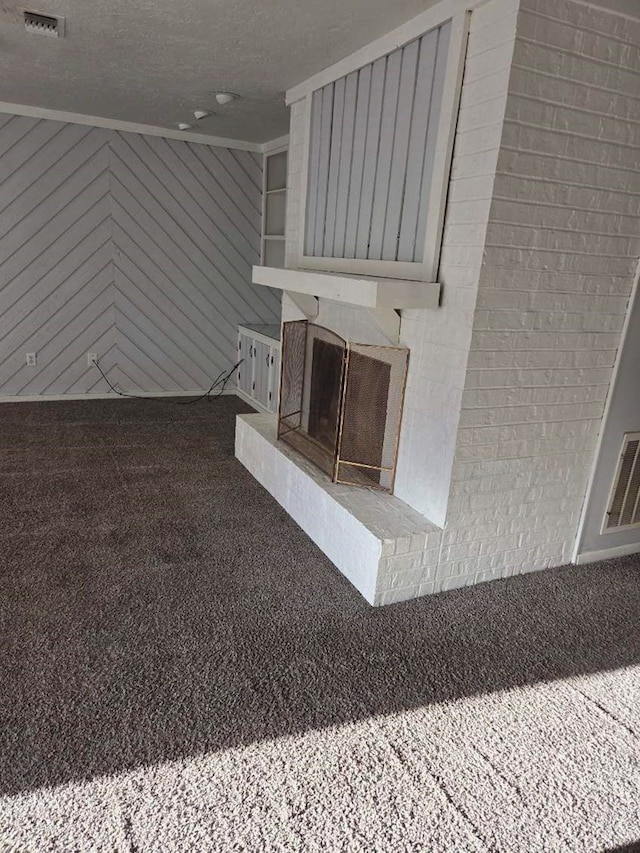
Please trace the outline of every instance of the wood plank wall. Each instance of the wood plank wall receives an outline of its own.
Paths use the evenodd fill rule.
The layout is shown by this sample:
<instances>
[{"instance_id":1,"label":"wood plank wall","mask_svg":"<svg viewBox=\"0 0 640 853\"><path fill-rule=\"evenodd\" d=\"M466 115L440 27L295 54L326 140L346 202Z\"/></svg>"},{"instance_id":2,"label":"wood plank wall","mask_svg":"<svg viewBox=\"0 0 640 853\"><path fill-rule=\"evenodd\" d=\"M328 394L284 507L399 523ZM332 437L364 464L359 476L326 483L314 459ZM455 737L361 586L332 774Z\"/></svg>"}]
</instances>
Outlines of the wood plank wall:
<instances>
[{"instance_id":1,"label":"wood plank wall","mask_svg":"<svg viewBox=\"0 0 640 853\"><path fill-rule=\"evenodd\" d=\"M87 352L96 352L111 381L130 392L189 391L207 388L220 372L234 364L238 322L279 322L279 296L250 284L251 265L259 261L262 156L253 153L44 120L0 114L0 396L103 393L109 390L95 369L87 366ZM26 352L37 353L37 367L26 366Z\"/></svg>"}]
</instances>

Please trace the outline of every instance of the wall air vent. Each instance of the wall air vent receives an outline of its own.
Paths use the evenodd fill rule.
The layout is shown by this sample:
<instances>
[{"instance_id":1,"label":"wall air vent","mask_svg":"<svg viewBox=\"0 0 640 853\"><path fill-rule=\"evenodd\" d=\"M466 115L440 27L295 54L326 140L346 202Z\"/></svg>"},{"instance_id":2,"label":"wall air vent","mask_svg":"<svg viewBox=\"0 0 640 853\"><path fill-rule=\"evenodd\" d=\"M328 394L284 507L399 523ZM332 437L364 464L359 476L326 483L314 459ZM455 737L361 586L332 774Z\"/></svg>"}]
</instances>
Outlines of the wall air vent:
<instances>
[{"instance_id":1,"label":"wall air vent","mask_svg":"<svg viewBox=\"0 0 640 853\"><path fill-rule=\"evenodd\" d=\"M64 17L60 16L52 16L36 12L25 10L23 13L25 30L29 33L56 38L60 38L64 36Z\"/></svg>"},{"instance_id":2,"label":"wall air vent","mask_svg":"<svg viewBox=\"0 0 640 853\"><path fill-rule=\"evenodd\" d=\"M640 526L640 432L624 434L620 458L613 484L609 505L604 521L602 533L606 533Z\"/></svg>"}]
</instances>

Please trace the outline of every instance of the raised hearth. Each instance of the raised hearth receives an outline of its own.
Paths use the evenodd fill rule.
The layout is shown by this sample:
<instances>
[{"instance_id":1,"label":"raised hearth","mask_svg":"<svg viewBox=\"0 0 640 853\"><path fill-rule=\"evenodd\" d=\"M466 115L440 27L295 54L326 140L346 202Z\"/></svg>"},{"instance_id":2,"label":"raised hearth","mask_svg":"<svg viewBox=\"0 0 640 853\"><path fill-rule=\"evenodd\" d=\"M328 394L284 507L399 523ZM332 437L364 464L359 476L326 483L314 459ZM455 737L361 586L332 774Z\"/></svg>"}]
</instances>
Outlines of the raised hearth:
<instances>
[{"instance_id":1,"label":"raised hearth","mask_svg":"<svg viewBox=\"0 0 640 853\"><path fill-rule=\"evenodd\" d=\"M374 489L356 488L331 481L319 468L288 445L277 439L277 419L275 415L252 414L237 416L235 455L372 605L382 605L434 592L434 576L443 531L393 495Z\"/></svg>"}]
</instances>

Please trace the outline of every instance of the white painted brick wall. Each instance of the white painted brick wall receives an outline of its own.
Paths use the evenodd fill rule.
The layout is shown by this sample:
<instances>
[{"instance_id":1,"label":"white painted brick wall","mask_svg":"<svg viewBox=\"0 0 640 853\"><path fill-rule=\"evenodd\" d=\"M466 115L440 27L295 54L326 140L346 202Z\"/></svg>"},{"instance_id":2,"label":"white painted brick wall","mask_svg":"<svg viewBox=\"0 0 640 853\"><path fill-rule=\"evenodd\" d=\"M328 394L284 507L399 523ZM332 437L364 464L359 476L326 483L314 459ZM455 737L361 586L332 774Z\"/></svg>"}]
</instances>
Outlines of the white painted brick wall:
<instances>
[{"instance_id":1,"label":"white painted brick wall","mask_svg":"<svg viewBox=\"0 0 640 853\"><path fill-rule=\"evenodd\" d=\"M570 559L640 247L638 217L640 210L638 171L640 125L626 121L638 107L638 88L640 23L569 0L522 0L502 137L473 326L451 484L450 501L435 587L440 589L560 564Z\"/></svg>"},{"instance_id":2,"label":"white painted brick wall","mask_svg":"<svg viewBox=\"0 0 640 853\"><path fill-rule=\"evenodd\" d=\"M403 311L400 342L412 349L396 480L396 494L441 526L446 520L451 474L473 325L474 311L501 136L516 27L518 0L493 0L472 13L468 48L454 150L439 278L443 285L443 303L439 309Z\"/></svg>"},{"instance_id":3,"label":"white painted brick wall","mask_svg":"<svg viewBox=\"0 0 640 853\"><path fill-rule=\"evenodd\" d=\"M375 592L379 604L569 562L640 247L638 161L640 126L637 120L640 22L569 0L492 0L473 12L449 192L439 280L444 283L442 307L434 311L403 311L400 340L412 350L395 494L444 529L431 541L383 545ZM303 105L292 106L286 253L286 265L295 266L302 162Z\"/></svg>"}]
</instances>

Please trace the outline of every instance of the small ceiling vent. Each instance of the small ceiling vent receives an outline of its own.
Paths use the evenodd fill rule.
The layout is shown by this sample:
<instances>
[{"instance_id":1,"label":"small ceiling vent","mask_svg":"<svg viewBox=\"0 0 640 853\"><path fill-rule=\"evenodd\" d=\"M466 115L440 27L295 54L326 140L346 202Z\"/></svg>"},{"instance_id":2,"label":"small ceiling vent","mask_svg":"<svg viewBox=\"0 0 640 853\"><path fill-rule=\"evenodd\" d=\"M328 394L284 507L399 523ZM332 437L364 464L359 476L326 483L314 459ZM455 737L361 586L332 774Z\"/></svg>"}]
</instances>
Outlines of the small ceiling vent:
<instances>
[{"instance_id":1,"label":"small ceiling vent","mask_svg":"<svg viewBox=\"0 0 640 853\"><path fill-rule=\"evenodd\" d=\"M603 527L603 533L640 526L640 432L624 434L620 458L613 485L608 510L605 516Z\"/></svg>"},{"instance_id":2,"label":"small ceiling vent","mask_svg":"<svg viewBox=\"0 0 640 853\"><path fill-rule=\"evenodd\" d=\"M56 38L60 38L64 36L64 17L60 16L52 16L25 10L23 14L25 30L29 33Z\"/></svg>"}]
</instances>

